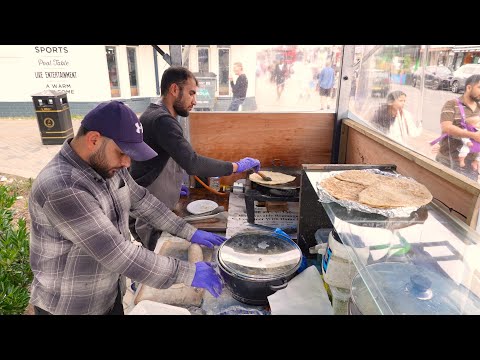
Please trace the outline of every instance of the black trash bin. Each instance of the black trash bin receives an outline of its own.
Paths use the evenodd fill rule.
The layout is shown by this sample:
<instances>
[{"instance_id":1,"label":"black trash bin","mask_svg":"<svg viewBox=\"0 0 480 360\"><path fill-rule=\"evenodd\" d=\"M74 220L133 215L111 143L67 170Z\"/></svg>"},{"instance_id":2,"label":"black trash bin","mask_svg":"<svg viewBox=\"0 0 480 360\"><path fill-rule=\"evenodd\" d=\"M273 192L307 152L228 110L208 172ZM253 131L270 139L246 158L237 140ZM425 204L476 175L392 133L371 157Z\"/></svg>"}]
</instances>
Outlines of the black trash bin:
<instances>
[{"instance_id":1,"label":"black trash bin","mask_svg":"<svg viewBox=\"0 0 480 360\"><path fill-rule=\"evenodd\" d=\"M32 96L40 132L42 143L45 145L61 145L65 140L74 136L69 106L66 93L65 92L50 90L45 90Z\"/></svg>"},{"instance_id":2,"label":"black trash bin","mask_svg":"<svg viewBox=\"0 0 480 360\"><path fill-rule=\"evenodd\" d=\"M195 110L200 111L209 111L213 110L215 103L216 97L215 97L217 81L216 78L216 74L212 72L198 72L194 74L197 79L199 83L197 94L197 103L194 108Z\"/></svg>"}]
</instances>

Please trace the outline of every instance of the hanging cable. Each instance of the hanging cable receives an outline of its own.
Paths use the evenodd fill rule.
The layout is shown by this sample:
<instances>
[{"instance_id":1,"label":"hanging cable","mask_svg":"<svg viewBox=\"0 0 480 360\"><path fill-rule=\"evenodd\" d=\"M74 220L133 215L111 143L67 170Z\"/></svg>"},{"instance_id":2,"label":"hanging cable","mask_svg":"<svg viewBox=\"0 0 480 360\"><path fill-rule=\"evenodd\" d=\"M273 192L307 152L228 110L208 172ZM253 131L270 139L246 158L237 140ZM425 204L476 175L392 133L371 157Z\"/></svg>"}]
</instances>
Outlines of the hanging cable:
<instances>
[{"instance_id":1,"label":"hanging cable","mask_svg":"<svg viewBox=\"0 0 480 360\"><path fill-rule=\"evenodd\" d=\"M223 193L216 190L205 184L200 178L195 175L194 178L204 187L211 192L218 195L223 196L227 196L228 194L228 192Z\"/></svg>"},{"instance_id":2,"label":"hanging cable","mask_svg":"<svg viewBox=\"0 0 480 360\"><path fill-rule=\"evenodd\" d=\"M467 216L466 216L458 211L454 209L451 207L450 207L445 203L437 198L432 198L435 200L439 202L445 206L449 211L450 213L453 212L457 213L458 214L462 217L466 219L467 219Z\"/></svg>"}]
</instances>

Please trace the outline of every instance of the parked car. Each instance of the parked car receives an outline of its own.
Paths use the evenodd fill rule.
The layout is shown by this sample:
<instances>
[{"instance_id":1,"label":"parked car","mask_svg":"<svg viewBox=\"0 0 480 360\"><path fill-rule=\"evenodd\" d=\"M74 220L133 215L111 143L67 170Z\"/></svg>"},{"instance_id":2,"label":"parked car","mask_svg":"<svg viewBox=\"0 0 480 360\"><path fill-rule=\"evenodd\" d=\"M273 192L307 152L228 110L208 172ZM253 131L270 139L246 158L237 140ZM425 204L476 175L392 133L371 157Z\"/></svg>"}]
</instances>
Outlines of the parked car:
<instances>
[{"instance_id":1,"label":"parked car","mask_svg":"<svg viewBox=\"0 0 480 360\"><path fill-rule=\"evenodd\" d=\"M453 73L453 77L451 81L451 91L455 93L464 92L465 88L465 82L467 78L474 74L480 74L480 64L466 64L461 66Z\"/></svg>"},{"instance_id":2,"label":"parked car","mask_svg":"<svg viewBox=\"0 0 480 360\"><path fill-rule=\"evenodd\" d=\"M429 66L425 67L423 75L425 76L424 86L427 87L438 90L450 90L450 86L453 75L452 71L448 68L442 65L438 66ZM412 85L415 87L420 86L422 77L422 68L418 68L414 73L412 79Z\"/></svg>"}]
</instances>

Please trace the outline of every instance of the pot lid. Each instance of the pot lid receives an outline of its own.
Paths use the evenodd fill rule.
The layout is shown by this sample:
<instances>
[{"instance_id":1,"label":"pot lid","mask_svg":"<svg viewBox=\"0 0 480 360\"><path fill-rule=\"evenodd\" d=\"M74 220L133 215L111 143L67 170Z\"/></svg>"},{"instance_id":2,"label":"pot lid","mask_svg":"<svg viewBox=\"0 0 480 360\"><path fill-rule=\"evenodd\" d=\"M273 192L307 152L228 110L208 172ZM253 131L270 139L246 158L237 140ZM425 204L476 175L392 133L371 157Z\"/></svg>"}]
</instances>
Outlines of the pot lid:
<instances>
[{"instance_id":1,"label":"pot lid","mask_svg":"<svg viewBox=\"0 0 480 360\"><path fill-rule=\"evenodd\" d=\"M458 300L453 297L456 292L457 286L452 280L417 265L407 263L388 262L373 264L365 267L355 276L352 282L351 294L352 300L362 314L367 315L381 314L368 288L369 287L376 287L394 314L420 315L461 314ZM364 282L363 278L368 278L368 285Z\"/></svg>"},{"instance_id":2,"label":"pot lid","mask_svg":"<svg viewBox=\"0 0 480 360\"><path fill-rule=\"evenodd\" d=\"M239 233L224 242L220 247L218 253L219 264L226 270L241 278L256 279L276 279L290 274L297 270L300 265L302 256L300 248L290 238L280 234L263 231L256 232Z\"/></svg>"}]
</instances>

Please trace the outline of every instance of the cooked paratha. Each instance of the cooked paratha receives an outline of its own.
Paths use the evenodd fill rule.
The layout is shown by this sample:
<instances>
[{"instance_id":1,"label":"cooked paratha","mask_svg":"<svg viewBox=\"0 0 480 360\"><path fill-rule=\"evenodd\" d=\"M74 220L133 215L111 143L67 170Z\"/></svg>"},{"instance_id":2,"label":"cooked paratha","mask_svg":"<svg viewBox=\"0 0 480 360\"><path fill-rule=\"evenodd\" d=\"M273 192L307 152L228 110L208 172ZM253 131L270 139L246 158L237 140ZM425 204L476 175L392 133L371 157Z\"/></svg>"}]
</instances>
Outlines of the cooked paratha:
<instances>
[{"instance_id":1,"label":"cooked paratha","mask_svg":"<svg viewBox=\"0 0 480 360\"><path fill-rule=\"evenodd\" d=\"M360 192L358 196L359 202L372 207L381 208L408 207L419 207L427 204L434 198L430 192L424 185L419 183L412 179L394 178L388 177L388 181L379 181Z\"/></svg>"},{"instance_id":2,"label":"cooked paratha","mask_svg":"<svg viewBox=\"0 0 480 360\"><path fill-rule=\"evenodd\" d=\"M335 177L328 177L320 182L320 186L328 192L332 196L338 199L342 200L346 200L359 201L358 195L362 191L367 187L360 184L340 180Z\"/></svg>"},{"instance_id":3,"label":"cooked paratha","mask_svg":"<svg viewBox=\"0 0 480 360\"><path fill-rule=\"evenodd\" d=\"M254 173L250 174L249 179L259 184L274 185L284 184L292 181L296 179L296 177L278 172L266 171L262 171L263 174L271 178L272 180L273 181L268 181L264 180L261 176L256 173Z\"/></svg>"},{"instance_id":4,"label":"cooked paratha","mask_svg":"<svg viewBox=\"0 0 480 360\"><path fill-rule=\"evenodd\" d=\"M337 179L367 186L371 185L380 180L383 180L388 177L379 174L375 174L364 170L349 170L336 174L335 176Z\"/></svg>"}]
</instances>

